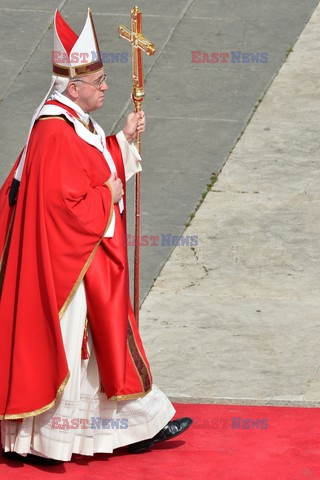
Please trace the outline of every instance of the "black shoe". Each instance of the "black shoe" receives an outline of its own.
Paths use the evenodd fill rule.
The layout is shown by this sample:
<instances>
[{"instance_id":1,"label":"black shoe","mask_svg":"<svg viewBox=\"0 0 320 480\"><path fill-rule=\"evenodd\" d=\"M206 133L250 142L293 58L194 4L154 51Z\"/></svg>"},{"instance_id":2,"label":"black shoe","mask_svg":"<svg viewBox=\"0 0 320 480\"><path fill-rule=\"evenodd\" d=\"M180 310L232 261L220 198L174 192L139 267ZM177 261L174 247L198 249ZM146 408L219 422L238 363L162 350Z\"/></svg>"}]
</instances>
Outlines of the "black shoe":
<instances>
[{"instance_id":1,"label":"black shoe","mask_svg":"<svg viewBox=\"0 0 320 480\"><path fill-rule=\"evenodd\" d=\"M48 465L58 465L64 462L61 461L52 459L38 456L37 455L29 454L26 456L19 455L18 453L9 451L7 452L2 451L2 457L9 460L18 461L28 464L41 465L45 466Z\"/></svg>"},{"instance_id":2,"label":"black shoe","mask_svg":"<svg viewBox=\"0 0 320 480\"><path fill-rule=\"evenodd\" d=\"M150 448L155 444L175 437L179 435L189 428L192 423L192 419L187 417L177 419L169 422L165 427L152 438L137 442L128 446L129 453L138 453L146 450Z\"/></svg>"}]
</instances>

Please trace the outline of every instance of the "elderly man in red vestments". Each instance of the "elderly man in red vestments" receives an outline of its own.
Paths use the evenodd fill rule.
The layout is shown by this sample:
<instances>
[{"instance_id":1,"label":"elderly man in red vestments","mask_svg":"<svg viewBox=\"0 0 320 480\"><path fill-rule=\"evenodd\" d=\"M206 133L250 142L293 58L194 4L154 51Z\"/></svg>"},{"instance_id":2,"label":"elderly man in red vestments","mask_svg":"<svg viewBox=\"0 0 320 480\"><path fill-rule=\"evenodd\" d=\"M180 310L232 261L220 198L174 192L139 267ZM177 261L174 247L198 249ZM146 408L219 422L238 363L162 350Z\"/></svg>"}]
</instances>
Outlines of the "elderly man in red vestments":
<instances>
[{"instance_id":1,"label":"elderly man in red vestments","mask_svg":"<svg viewBox=\"0 0 320 480\"><path fill-rule=\"evenodd\" d=\"M132 453L145 450L156 443L179 435L191 425L191 419L186 418L170 421L175 412L168 398L154 384L130 303L126 239L126 218L125 199L126 181L141 168L139 154L132 143L137 133L145 130L144 112L130 114L122 132L106 138L103 129L89 116L90 112L102 107L107 85L91 14L89 10L82 34L78 37L57 11L55 17L55 39L53 57L53 75L50 90L33 116L27 143L0 191L0 310L1 326L0 349L0 401L1 439L4 456L29 462L45 463L70 460L72 453L91 455L97 452L111 452L116 448L127 445Z\"/></svg>"}]
</instances>

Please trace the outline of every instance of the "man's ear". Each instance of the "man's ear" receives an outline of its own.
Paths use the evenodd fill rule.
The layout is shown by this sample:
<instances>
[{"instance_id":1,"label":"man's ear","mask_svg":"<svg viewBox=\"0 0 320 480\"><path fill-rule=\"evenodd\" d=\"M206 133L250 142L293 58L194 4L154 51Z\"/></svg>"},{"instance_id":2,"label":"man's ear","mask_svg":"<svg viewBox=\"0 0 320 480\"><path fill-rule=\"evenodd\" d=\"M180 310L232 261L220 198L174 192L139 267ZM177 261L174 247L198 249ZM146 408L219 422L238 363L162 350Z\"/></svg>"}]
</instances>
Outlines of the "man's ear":
<instances>
[{"instance_id":1,"label":"man's ear","mask_svg":"<svg viewBox=\"0 0 320 480\"><path fill-rule=\"evenodd\" d=\"M78 98L77 82L71 82L73 81L69 82L69 83L67 87L68 96L73 100Z\"/></svg>"}]
</instances>

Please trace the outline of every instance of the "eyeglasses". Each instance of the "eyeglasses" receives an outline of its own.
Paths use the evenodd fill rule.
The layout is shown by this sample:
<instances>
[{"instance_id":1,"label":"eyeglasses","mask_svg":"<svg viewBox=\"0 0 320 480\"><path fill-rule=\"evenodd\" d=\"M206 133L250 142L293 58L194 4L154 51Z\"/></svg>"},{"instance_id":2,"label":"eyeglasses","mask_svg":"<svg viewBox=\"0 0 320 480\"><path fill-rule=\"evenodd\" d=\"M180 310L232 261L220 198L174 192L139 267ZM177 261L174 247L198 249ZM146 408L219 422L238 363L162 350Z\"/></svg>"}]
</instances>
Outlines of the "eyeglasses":
<instances>
[{"instance_id":1,"label":"eyeglasses","mask_svg":"<svg viewBox=\"0 0 320 480\"><path fill-rule=\"evenodd\" d=\"M108 76L104 74L102 78L101 79L91 83L92 82L88 82L81 79L75 79L71 81L75 82L79 82L83 83L88 84L95 87L96 89L101 90L103 83L106 82L107 77Z\"/></svg>"}]
</instances>

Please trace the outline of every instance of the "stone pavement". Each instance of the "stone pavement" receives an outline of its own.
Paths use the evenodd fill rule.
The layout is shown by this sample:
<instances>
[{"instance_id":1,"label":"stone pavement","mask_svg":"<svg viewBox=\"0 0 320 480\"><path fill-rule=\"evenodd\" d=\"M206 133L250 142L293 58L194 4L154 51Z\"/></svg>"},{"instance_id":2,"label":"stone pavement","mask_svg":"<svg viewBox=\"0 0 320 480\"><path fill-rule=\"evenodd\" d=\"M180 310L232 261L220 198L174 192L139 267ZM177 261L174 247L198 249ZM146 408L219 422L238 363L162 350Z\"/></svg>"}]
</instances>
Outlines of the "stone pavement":
<instances>
[{"instance_id":1,"label":"stone pavement","mask_svg":"<svg viewBox=\"0 0 320 480\"><path fill-rule=\"evenodd\" d=\"M144 106L148 119L148 129L143 139L143 156L145 164L142 185L142 233L149 236L174 235L182 233L212 174L219 172L246 125L258 100L262 97L282 64L319 0L267 0L174 0L142 0L137 2L143 13L143 32L156 44L157 52L154 57L145 58L146 94ZM0 157L0 179L4 179L22 147L32 113L48 89L51 72L52 24L54 10L57 6L78 34L83 27L87 5L92 8L102 52L130 52L129 44L117 36L117 25L130 22L130 11L136 0L23 0L0 0L0 61L5 66L0 87L0 130L2 139ZM109 78L109 89L103 110L93 115L109 133L123 125L123 115L130 105L131 67L129 63L106 63L105 68ZM143 247L141 270L141 293L144 298L172 250L172 246ZM230 53L229 63L191 63L191 51ZM268 53L268 63L231 63L231 51ZM133 208L129 208L129 227L132 233ZM133 204L133 184L129 190L129 203Z\"/></svg>"},{"instance_id":2,"label":"stone pavement","mask_svg":"<svg viewBox=\"0 0 320 480\"><path fill-rule=\"evenodd\" d=\"M198 246L176 248L142 307L141 323L156 382L172 397L213 401L317 401L317 370L318 286L315 280L317 252L316 192L317 164L315 158L318 51L319 43L316 20L312 19L248 126L252 113L260 102L317 5L319 0L267 0L181 0L171 1L141 0L138 4L144 15L144 34L156 43L157 55L145 59L146 95L144 106L148 120L148 130L143 139L142 234L160 237L160 246L142 247L142 298L146 295L174 247L162 245L162 234L198 235ZM135 2L123 0L59 0L0 0L1 63L5 66L0 87L0 128L2 140L0 156L0 176L3 180L21 149L32 113L47 91L50 75L53 11L57 6L78 33L83 27L87 6L92 7L102 52L130 52L130 45L117 37L116 28L121 23L129 23L129 12ZM130 65L125 63L105 64L110 80L104 110L93 115L109 132L119 129L130 104ZM228 63L192 63L191 51L229 53ZM232 51L268 54L268 63L231 63ZM213 175L219 173L228 158L227 164L187 230L185 226ZM132 232L133 212L129 205L129 225ZM129 199L133 200L133 187L131 183Z\"/></svg>"},{"instance_id":3,"label":"stone pavement","mask_svg":"<svg viewBox=\"0 0 320 480\"><path fill-rule=\"evenodd\" d=\"M320 10L319 6L253 116L244 133L231 154L217 181L209 192L184 235L198 237L197 246L177 246L166 264L143 305L141 318L143 334L156 382L173 398L187 401L280 404L320 405L320 292L319 271L320 249L320 170L319 156L320 66L318 59L320 44Z\"/></svg>"}]
</instances>

